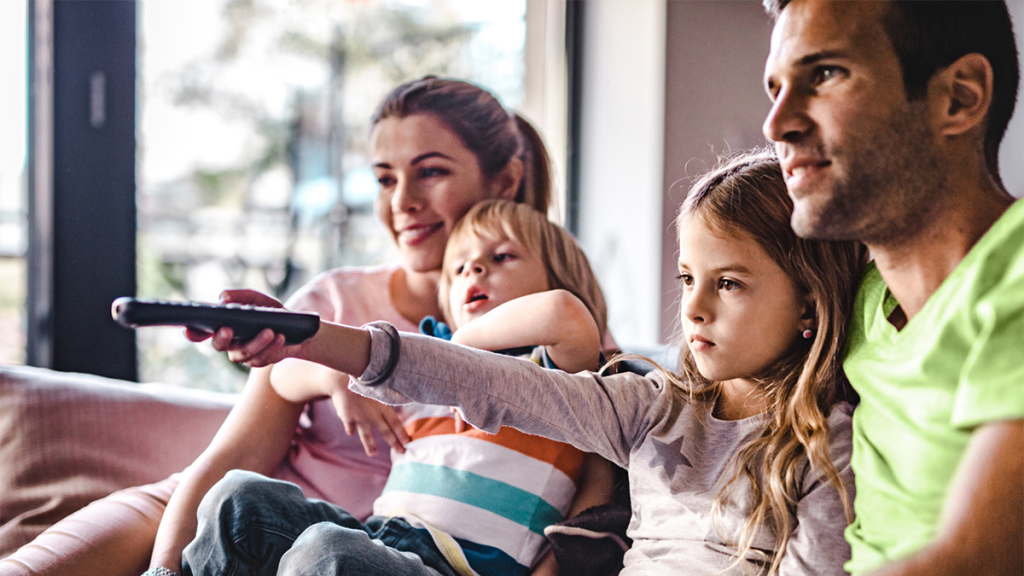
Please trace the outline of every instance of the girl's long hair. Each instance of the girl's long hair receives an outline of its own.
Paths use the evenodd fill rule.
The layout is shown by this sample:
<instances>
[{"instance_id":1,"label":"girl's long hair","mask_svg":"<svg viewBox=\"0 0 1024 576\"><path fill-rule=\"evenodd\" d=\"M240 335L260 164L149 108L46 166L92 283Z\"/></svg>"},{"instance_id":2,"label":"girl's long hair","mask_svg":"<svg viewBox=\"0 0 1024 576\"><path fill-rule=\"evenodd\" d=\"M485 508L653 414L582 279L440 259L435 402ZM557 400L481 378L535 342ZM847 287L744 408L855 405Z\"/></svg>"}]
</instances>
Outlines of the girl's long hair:
<instances>
[{"instance_id":1,"label":"girl's long hair","mask_svg":"<svg viewBox=\"0 0 1024 576\"><path fill-rule=\"evenodd\" d=\"M856 243L805 240L796 236L789 223L794 205L788 196L779 162L772 151L746 152L721 160L716 167L698 179L691 188L677 218L677 229L689 218L696 217L711 229L727 234L744 234L756 241L814 303L815 329L811 340L800 339L790 351L757 379L769 397L766 424L760 436L741 447L731 462L732 475L726 478L713 505L713 515L717 518L723 505L745 480L750 486L753 507L736 543L738 564L751 550L760 529L771 521L777 538L776 551L770 563L769 574L776 573L786 549L799 496L803 457L807 458L812 471L830 482L839 492L849 523L853 517L846 486L831 458L827 417L836 402L856 399L840 369L846 322L864 263L864 249ZM668 380L690 393L693 401L711 407L720 395L720 384L703 378L685 342L680 347L680 374L673 374L658 368Z\"/></svg>"}]
</instances>

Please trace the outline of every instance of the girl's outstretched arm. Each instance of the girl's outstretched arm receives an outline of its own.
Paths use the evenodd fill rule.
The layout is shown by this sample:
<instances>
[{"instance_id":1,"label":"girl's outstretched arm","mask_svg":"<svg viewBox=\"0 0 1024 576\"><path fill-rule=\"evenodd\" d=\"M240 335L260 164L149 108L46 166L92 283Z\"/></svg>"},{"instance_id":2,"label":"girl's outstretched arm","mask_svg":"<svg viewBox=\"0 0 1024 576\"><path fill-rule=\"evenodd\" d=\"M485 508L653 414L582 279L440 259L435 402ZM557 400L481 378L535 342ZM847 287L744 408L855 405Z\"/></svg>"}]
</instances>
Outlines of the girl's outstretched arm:
<instances>
[{"instance_id":1,"label":"girl's outstretched arm","mask_svg":"<svg viewBox=\"0 0 1024 576\"><path fill-rule=\"evenodd\" d=\"M544 346L552 362L561 369L567 372L599 369L601 338L597 325L590 312L579 298L565 290L558 289L526 295L499 305L486 314L471 321L458 329L452 337L453 342L484 350L495 351L524 346Z\"/></svg>"},{"instance_id":2,"label":"girl's outstretched arm","mask_svg":"<svg viewBox=\"0 0 1024 576\"><path fill-rule=\"evenodd\" d=\"M392 404L415 402L459 407L468 421L479 429L494 433L503 425L573 445L584 451L597 453L621 467L627 467L631 450L650 432L652 414L673 410L676 403L684 402L683 393L656 374L646 377L631 373L603 376L587 372L572 374L543 368L532 362L457 345L432 337L399 333L386 323L370 324L372 354L367 370L349 386L358 393Z\"/></svg>"},{"instance_id":3,"label":"girl's outstretched arm","mask_svg":"<svg viewBox=\"0 0 1024 576\"><path fill-rule=\"evenodd\" d=\"M265 329L248 342L234 342L232 329L225 327L212 334L186 329L186 337L193 342L200 342L209 338L216 351L226 352L230 361L254 367L269 366L287 358L294 358L310 361L347 374L360 374L365 370L369 360L370 335L366 330L337 324L321 320L320 328L310 339L298 344L286 345L284 335ZM222 302L278 308L285 308L278 300L264 294L250 290L227 290L222 295ZM330 395L329 391L309 389L297 393L313 397Z\"/></svg>"}]
</instances>

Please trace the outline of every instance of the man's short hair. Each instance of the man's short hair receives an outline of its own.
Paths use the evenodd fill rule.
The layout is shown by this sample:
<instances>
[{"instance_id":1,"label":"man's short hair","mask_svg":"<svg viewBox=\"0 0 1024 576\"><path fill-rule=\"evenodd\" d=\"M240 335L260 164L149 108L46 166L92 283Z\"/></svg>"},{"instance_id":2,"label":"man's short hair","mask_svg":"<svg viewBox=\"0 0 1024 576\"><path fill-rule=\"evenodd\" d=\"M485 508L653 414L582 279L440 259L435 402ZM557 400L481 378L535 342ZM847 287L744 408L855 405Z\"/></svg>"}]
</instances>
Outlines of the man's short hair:
<instances>
[{"instance_id":1,"label":"man's short hair","mask_svg":"<svg viewBox=\"0 0 1024 576\"><path fill-rule=\"evenodd\" d=\"M1018 54L1011 21L1005 0L892 0L890 10L882 22L901 66L905 90L910 101L925 97L928 82L936 73L966 54L979 53L987 58L994 71L993 99L986 119L985 156L992 173L997 174L998 150L1016 105L1019 77ZM774 19L784 10L791 0L762 0L766 10Z\"/></svg>"}]
</instances>

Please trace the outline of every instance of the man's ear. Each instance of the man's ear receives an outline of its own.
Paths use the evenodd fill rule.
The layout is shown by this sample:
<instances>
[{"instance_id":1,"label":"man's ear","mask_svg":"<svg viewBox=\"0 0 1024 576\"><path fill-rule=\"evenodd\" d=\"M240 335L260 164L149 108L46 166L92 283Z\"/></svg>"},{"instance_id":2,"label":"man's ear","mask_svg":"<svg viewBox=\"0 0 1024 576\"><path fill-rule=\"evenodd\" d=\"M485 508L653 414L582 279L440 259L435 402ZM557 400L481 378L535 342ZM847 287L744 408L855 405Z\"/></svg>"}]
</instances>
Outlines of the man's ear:
<instances>
[{"instance_id":1,"label":"man's ear","mask_svg":"<svg viewBox=\"0 0 1024 576\"><path fill-rule=\"evenodd\" d=\"M517 157L513 157L500 172L491 179L493 197L498 199L511 200L515 200L520 185L524 176L524 165L521 159Z\"/></svg>"},{"instance_id":2,"label":"man's ear","mask_svg":"<svg viewBox=\"0 0 1024 576\"><path fill-rule=\"evenodd\" d=\"M937 109L939 134L946 136L957 136L965 133L984 123L992 102L994 75L991 64L986 57L977 53L972 53L963 56L938 73L932 80L936 85L931 86L931 90L937 90L937 95L940 99Z\"/></svg>"}]
</instances>

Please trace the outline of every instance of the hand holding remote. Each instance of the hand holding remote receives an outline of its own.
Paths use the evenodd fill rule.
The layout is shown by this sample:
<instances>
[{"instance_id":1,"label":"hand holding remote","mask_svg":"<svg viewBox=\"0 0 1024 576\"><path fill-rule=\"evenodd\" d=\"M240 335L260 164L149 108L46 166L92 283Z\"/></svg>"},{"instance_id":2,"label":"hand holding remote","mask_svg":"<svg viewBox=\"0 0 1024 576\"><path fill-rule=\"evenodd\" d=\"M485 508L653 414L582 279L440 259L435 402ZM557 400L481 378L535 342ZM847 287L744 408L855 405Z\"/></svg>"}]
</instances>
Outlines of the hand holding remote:
<instances>
[{"instance_id":1,"label":"hand holding remote","mask_svg":"<svg viewBox=\"0 0 1024 576\"><path fill-rule=\"evenodd\" d=\"M190 340L203 339L201 334L210 335L225 327L230 328L236 341L247 341L253 339L265 328L270 328L274 333L284 335L286 345L302 343L318 331L320 322L317 314L295 312L272 306L280 304L265 296L267 306L235 303L209 304L189 302L170 302L129 298L119 298L112 303L112 317L122 325L133 328L145 326L182 326L191 330Z\"/></svg>"}]
</instances>

